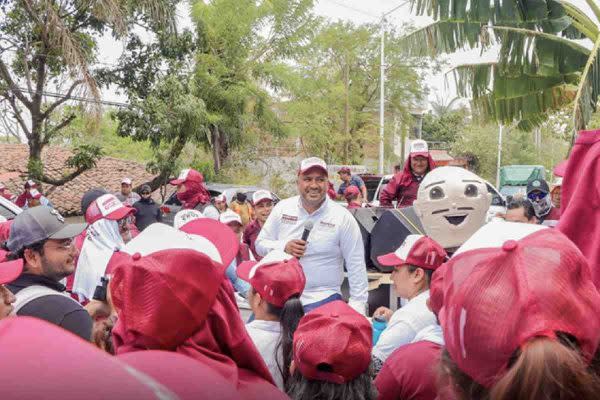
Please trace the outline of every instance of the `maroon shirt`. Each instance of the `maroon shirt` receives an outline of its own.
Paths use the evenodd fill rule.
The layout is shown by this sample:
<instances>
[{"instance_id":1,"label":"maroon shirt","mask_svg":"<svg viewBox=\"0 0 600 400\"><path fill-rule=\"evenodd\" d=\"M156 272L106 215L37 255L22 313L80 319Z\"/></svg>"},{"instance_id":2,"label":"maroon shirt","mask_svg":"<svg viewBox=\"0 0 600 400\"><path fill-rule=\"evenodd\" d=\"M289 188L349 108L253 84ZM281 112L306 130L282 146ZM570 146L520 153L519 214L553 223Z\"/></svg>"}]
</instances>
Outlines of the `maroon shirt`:
<instances>
[{"instance_id":1,"label":"maroon shirt","mask_svg":"<svg viewBox=\"0 0 600 400\"><path fill-rule=\"evenodd\" d=\"M420 183L423 177L417 178L412 172L410 165L412 156L409 156L405 163L404 167L402 171L394 175L381 192L380 197L380 206L385 207L392 207L392 201L397 200L397 208L410 207L416 199ZM435 168L435 162L429 153L428 156L428 172Z\"/></svg>"},{"instance_id":2,"label":"maroon shirt","mask_svg":"<svg viewBox=\"0 0 600 400\"><path fill-rule=\"evenodd\" d=\"M244 231L243 236L243 241L249 248L257 261L259 261L263 258L258 255L256 251L255 244L257 238L261 230L261 227L258 221L255 219L247 225Z\"/></svg>"},{"instance_id":3,"label":"maroon shirt","mask_svg":"<svg viewBox=\"0 0 600 400\"><path fill-rule=\"evenodd\" d=\"M442 346L429 341L421 341L400 347L389 356L374 382L378 391L378 400L434 400L437 396L436 384L437 366L440 359Z\"/></svg>"}]
</instances>

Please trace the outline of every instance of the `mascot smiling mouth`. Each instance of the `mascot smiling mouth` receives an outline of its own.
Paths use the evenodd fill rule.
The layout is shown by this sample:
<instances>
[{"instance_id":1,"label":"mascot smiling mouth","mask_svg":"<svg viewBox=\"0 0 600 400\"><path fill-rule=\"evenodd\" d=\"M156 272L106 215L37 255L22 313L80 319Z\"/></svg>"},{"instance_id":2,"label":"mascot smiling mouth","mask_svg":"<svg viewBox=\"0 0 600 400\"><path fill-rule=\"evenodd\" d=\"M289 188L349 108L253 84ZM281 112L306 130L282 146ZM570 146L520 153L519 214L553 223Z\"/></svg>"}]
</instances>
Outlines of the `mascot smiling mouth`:
<instances>
[{"instance_id":1,"label":"mascot smiling mouth","mask_svg":"<svg viewBox=\"0 0 600 400\"><path fill-rule=\"evenodd\" d=\"M446 216L445 215L445 219L451 224L456 226L461 224L462 223L463 223L467 216L467 214L462 214L464 215Z\"/></svg>"}]
</instances>

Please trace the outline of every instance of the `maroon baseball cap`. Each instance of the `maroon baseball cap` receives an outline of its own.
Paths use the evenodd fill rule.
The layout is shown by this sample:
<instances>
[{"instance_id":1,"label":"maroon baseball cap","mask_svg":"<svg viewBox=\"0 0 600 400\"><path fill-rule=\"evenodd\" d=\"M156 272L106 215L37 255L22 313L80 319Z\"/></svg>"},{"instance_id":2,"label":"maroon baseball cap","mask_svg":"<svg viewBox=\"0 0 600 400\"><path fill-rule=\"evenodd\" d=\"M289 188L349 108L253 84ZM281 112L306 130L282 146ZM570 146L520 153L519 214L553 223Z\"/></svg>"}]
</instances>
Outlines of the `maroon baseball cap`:
<instances>
[{"instance_id":1,"label":"maroon baseball cap","mask_svg":"<svg viewBox=\"0 0 600 400\"><path fill-rule=\"evenodd\" d=\"M175 394L153 379L93 346L79 337L55 325L40 319L20 316L16 318L7 318L0 321L0 379L3 399L43 398L68 400L137 399L178 399Z\"/></svg>"},{"instance_id":2,"label":"maroon baseball cap","mask_svg":"<svg viewBox=\"0 0 600 400\"><path fill-rule=\"evenodd\" d=\"M372 329L368 320L345 303L339 300L328 303L309 312L300 321L294 334L293 345L293 356L294 364L305 378L341 384L352 381L368 370L371 360L372 336Z\"/></svg>"},{"instance_id":3,"label":"maroon baseball cap","mask_svg":"<svg viewBox=\"0 0 600 400\"><path fill-rule=\"evenodd\" d=\"M222 264L227 266L232 262L239 250L239 241L231 228L221 222L208 218L192 219L178 229L189 234L199 236L205 239L216 247L220 255Z\"/></svg>"},{"instance_id":4,"label":"maroon baseball cap","mask_svg":"<svg viewBox=\"0 0 600 400\"><path fill-rule=\"evenodd\" d=\"M338 174L343 173L351 174L351 169L349 167L345 166L339 169Z\"/></svg>"},{"instance_id":5,"label":"maroon baseball cap","mask_svg":"<svg viewBox=\"0 0 600 400\"><path fill-rule=\"evenodd\" d=\"M359 195L360 193L360 192L359 188L354 185L351 185L347 187L344 192L344 196L347 198L355 195Z\"/></svg>"},{"instance_id":6,"label":"maroon baseball cap","mask_svg":"<svg viewBox=\"0 0 600 400\"><path fill-rule=\"evenodd\" d=\"M324 160L317 157L310 157L301 161L299 169L298 174L303 174L312 169L319 169L325 172L326 175L328 175L327 165Z\"/></svg>"},{"instance_id":7,"label":"maroon baseball cap","mask_svg":"<svg viewBox=\"0 0 600 400\"><path fill-rule=\"evenodd\" d=\"M297 259L286 253L278 250L273 250L263 258L260 262L248 261L241 263L237 268L237 275L242 279L250 283L253 288L269 303L279 307L283 307L288 299L294 296L299 296L303 292L306 282L306 278L302 268Z\"/></svg>"},{"instance_id":8,"label":"maroon baseball cap","mask_svg":"<svg viewBox=\"0 0 600 400\"><path fill-rule=\"evenodd\" d=\"M421 235L409 235L398 249L393 252L380 256L377 259L382 266L395 267L407 264L413 265L424 269L435 270L441 266L446 260L447 254L443 247L431 238Z\"/></svg>"},{"instance_id":9,"label":"maroon baseball cap","mask_svg":"<svg viewBox=\"0 0 600 400\"><path fill-rule=\"evenodd\" d=\"M485 387L492 387L505 373L515 352L533 338L544 337L555 340L557 331L571 335L576 339L584 359L589 363L600 344L600 320L594 316L600 315L600 294L593 283L587 260L570 240L556 229L531 229L537 225L497 222L487 229L482 228L470 241L478 245L455 255L434 274L431 289L430 305L438 314L443 331L446 347L452 359L463 372ZM503 230L503 224L516 238L499 243L496 231Z\"/></svg>"},{"instance_id":10,"label":"maroon baseball cap","mask_svg":"<svg viewBox=\"0 0 600 400\"><path fill-rule=\"evenodd\" d=\"M101 219L113 220L117 221L136 213L136 209L122 203L117 197L112 194L104 194L92 202L86 210L85 217L87 223L92 224Z\"/></svg>"},{"instance_id":11,"label":"maroon baseball cap","mask_svg":"<svg viewBox=\"0 0 600 400\"><path fill-rule=\"evenodd\" d=\"M190 181L202 183L204 182L204 178L201 173L193 169L183 169L180 173L177 179L171 180L170 183L172 185L178 185Z\"/></svg>"},{"instance_id":12,"label":"maroon baseball cap","mask_svg":"<svg viewBox=\"0 0 600 400\"><path fill-rule=\"evenodd\" d=\"M4 284L9 283L13 281L22 274L23 267L23 259L19 257L19 259L11 261L0 263L0 284Z\"/></svg>"}]
</instances>

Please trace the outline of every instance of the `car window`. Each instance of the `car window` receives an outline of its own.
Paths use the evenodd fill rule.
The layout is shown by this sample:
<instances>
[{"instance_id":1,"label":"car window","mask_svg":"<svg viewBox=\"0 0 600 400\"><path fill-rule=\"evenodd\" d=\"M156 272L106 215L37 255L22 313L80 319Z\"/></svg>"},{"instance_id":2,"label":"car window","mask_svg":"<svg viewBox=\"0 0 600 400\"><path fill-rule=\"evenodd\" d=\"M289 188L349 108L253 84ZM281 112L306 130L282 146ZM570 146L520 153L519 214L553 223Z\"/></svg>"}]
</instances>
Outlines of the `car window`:
<instances>
[{"instance_id":1,"label":"car window","mask_svg":"<svg viewBox=\"0 0 600 400\"><path fill-rule=\"evenodd\" d=\"M492 200L491 205L494 206L505 206L505 203L502 197L495 191L491 185L487 184L486 184L488 192L492 194Z\"/></svg>"},{"instance_id":2,"label":"car window","mask_svg":"<svg viewBox=\"0 0 600 400\"><path fill-rule=\"evenodd\" d=\"M15 219L13 218L17 215L15 213L4 205L0 203L0 215L8 220Z\"/></svg>"},{"instance_id":3,"label":"car window","mask_svg":"<svg viewBox=\"0 0 600 400\"><path fill-rule=\"evenodd\" d=\"M385 187L388 183L390 180L391 179L383 178L381 182L381 183L379 191L377 200L381 200L380 199L381 194Z\"/></svg>"}]
</instances>

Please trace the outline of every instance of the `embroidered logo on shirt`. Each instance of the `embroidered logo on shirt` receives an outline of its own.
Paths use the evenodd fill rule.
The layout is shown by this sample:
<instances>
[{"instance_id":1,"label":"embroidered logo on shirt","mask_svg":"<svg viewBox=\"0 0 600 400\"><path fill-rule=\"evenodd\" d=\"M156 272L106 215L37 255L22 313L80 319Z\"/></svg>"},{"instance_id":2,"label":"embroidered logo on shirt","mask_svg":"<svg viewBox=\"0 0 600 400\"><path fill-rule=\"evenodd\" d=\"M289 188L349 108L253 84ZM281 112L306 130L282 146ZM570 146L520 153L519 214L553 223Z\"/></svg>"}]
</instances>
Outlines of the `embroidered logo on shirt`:
<instances>
[{"instance_id":1,"label":"embroidered logo on shirt","mask_svg":"<svg viewBox=\"0 0 600 400\"><path fill-rule=\"evenodd\" d=\"M322 221L320 221L319 224L325 228L334 229L336 225L335 224Z\"/></svg>"},{"instance_id":2,"label":"embroidered logo on shirt","mask_svg":"<svg viewBox=\"0 0 600 400\"><path fill-rule=\"evenodd\" d=\"M296 216L294 216L283 214L281 218L281 222L283 223L290 224L294 224L298 221L298 217Z\"/></svg>"}]
</instances>

